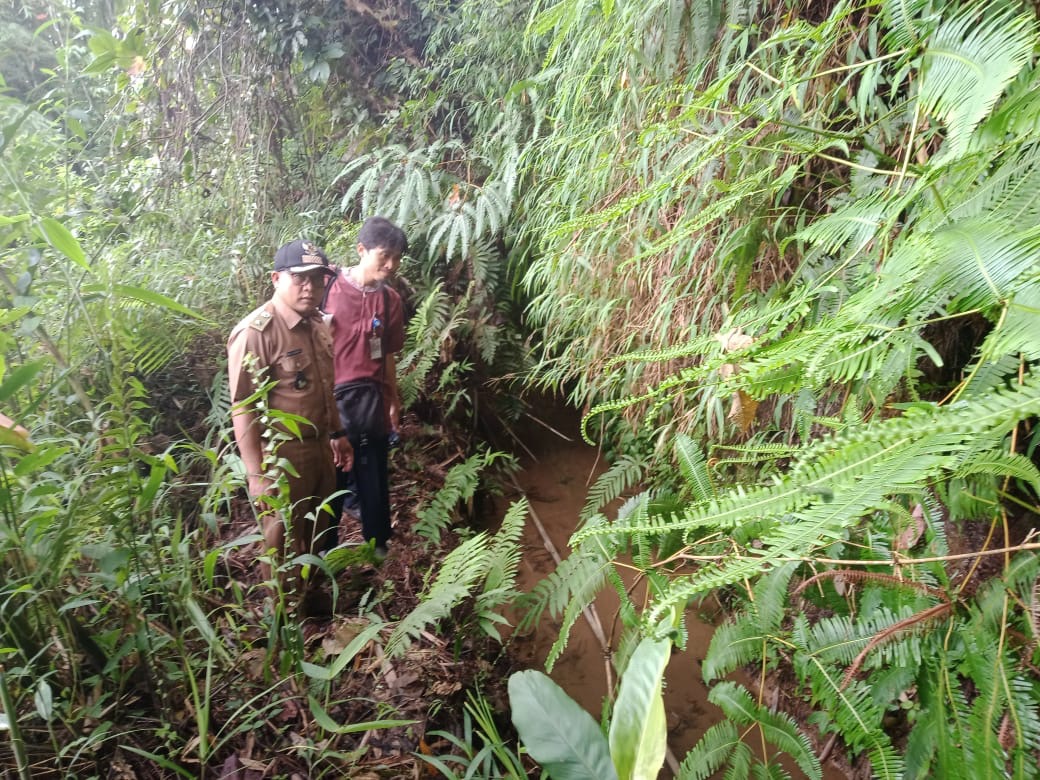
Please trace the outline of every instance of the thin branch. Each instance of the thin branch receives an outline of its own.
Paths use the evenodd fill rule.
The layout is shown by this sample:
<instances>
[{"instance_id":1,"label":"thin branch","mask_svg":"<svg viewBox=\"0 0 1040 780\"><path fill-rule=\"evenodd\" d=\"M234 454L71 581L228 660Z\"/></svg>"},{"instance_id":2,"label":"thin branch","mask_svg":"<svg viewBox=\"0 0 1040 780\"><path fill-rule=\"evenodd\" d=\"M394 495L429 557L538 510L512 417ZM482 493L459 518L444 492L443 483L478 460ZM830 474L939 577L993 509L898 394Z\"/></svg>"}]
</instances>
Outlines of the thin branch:
<instances>
[{"instance_id":1,"label":"thin branch","mask_svg":"<svg viewBox=\"0 0 1040 780\"><path fill-rule=\"evenodd\" d=\"M920 591L944 601L948 601L947 595L942 591L919 582L908 580L891 575L875 572L853 571L835 569L818 573L798 585L793 591L793 595L799 595L806 589L816 583L826 579L833 579L841 577L851 580L877 582L898 587L904 587Z\"/></svg>"},{"instance_id":2,"label":"thin branch","mask_svg":"<svg viewBox=\"0 0 1040 780\"><path fill-rule=\"evenodd\" d=\"M1029 550L1040 550L1040 543L1023 543L1018 545L968 553L920 558L904 557L894 553L893 559L857 560L822 558L809 556L793 557L781 557L774 559L779 563L793 562L816 563L844 566L905 566L968 559L978 556L1011 553ZM701 555L677 554L668 560L677 559L698 562L720 562L733 559L733 555Z\"/></svg>"},{"instance_id":3,"label":"thin branch","mask_svg":"<svg viewBox=\"0 0 1040 780\"><path fill-rule=\"evenodd\" d=\"M852 680L869 653L881 644L894 637L897 633L927 621L937 620L943 617L952 610L952 604L948 602L943 602L901 620L876 634L853 661L843 677L838 690L844 690Z\"/></svg>"}]
</instances>

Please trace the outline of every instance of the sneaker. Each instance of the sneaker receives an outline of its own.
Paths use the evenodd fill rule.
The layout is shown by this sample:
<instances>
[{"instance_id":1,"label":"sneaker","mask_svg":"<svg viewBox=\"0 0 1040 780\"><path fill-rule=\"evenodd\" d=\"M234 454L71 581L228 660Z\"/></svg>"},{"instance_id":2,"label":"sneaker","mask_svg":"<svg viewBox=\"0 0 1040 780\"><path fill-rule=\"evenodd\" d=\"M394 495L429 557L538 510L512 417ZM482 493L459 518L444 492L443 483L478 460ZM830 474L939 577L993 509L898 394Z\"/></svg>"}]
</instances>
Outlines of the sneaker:
<instances>
[{"instance_id":1,"label":"sneaker","mask_svg":"<svg viewBox=\"0 0 1040 780\"><path fill-rule=\"evenodd\" d=\"M388 548L385 544L383 545L376 545L374 548L374 555L377 562L382 562L387 557L388 553Z\"/></svg>"}]
</instances>

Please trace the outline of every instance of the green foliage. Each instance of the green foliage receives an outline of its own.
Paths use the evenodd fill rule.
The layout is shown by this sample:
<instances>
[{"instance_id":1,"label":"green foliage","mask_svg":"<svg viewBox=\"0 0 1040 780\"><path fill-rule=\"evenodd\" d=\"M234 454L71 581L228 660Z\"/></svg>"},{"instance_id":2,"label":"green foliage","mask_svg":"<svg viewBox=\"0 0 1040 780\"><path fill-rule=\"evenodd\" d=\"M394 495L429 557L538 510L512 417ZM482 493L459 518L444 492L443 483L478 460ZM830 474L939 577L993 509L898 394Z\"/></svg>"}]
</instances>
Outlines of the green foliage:
<instances>
[{"instance_id":1,"label":"green foliage","mask_svg":"<svg viewBox=\"0 0 1040 780\"><path fill-rule=\"evenodd\" d=\"M480 476L483 471L497 461L511 462L510 457L503 453L488 451L475 454L451 468L445 478L444 484L427 504L416 512L418 520L415 526L416 533L435 543L439 542L443 531L457 522L459 504L472 500L480 483Z\"/></svg>"},{"instance_id":2,"label":"green foliage","mask_svg":"<svg viewBox=\"0 0 1040 780\"><path fill-rule=\"evenodd\" d=\"M521 362L514 337L498 323L496 316L482 309L486 296L480 293L478 282L474 281L454 298L438 281L419 305L408 324L406 344L398 363L399 384L402 401L406 406L421 405L448 421L471 420L477 417L483 398L482 377L499 365L508 366ZM516 415L505 413L506 420Z\"/></svg>"},{"instance_id":3,"label":"green foliage","mask_svg":"<svg viewBox=\"0 0 1040 780\"><path fill-rule=\"evenodd\" d=\"M683 780L704 780L729 765L731 777L764 776L762 772L776 772L780 764L771 757L761 763L751 757L750 747L742 741L738 729L753 726L761 731L765 742L793 758L806 778L822 778L820 764L807 737L801 733L793 719L782 713L771 712L754 700L749 692L737 683L727 681L717 684L709 693L709 700L723 710L727 720L710 728L698 744L687 755L677 776Z\"/></svg>"},{"instance_id":4,"label":"green foliage","mask_svg":"<svg viewBox=\"0 0 1040 780\"><path fill-rule=\"evenodd\" d=\"M338 177L350 182L341 205L348 212L359 198L361 214L381 213L391 215L411 236L410 256L404 270L421 299L408 330L408 340L402 362L402 395L410 401L420 398L443 410L444 418L477 416L483 379L520 369L526 363L520 340L509 312L511 291L507 278L506 259L499 245L510 211L515 169L510 181L475 181L470 167L465 178L444 160L466 154L460 142L434 140L412 152L394 144L352 159Z\"/></svg>"},{"instance_id":5,"label":"green foliage","mask_svg":"<svg viewBox=\"0 0 1040 780\"><path fill-rule=\"evenodd\" d=\"M635 649L624 668L618 693L614 706L608 736L610 752L619 780L650 780L656 777L665 760L667 728L662 692L662 678L672 650L672 641L644 638Z\"/></svg>"},{"instance_id":6,"label":"green foliage","mask_svg":"<svg viewBox=\"0 0 1040 780\"><path fill-rule=\"evenodd\" d=\"M650 622L661 619L665 611L698 594L738 582L786 559L807 559L841 538L843 533L871 511L885 508L893 495L918 496L922 485L949 475L982 448L988 450L1023 419L1040 412L1034 379L1020 389L994 391L984 401L935 408L922 403L903 416L863 425L853 433L822 440L806 448L800 458L776 483L748 490L737 488L704 503L691 505L680 517L635 516L615 523L584 527L573 536L575 545L599 536L617 536L620 532L661 534L681 530L690 542L707 527L737 533L745 518L756 517L756 552L738 553L688 579L679 579L648 614Z\"/></svg>"},{"instance_id":7,"label":"green foliage","mask_svg":"<svg viewBox=\"0 0 1040 780\"><path fill-rule=\"evenodd\" d=\"M519 501L509 508L498 532L492 536L482 532L465 540L446 555L441 564L428 582L417 606L401 620L386 643L387 655L403 653L415 638L430 625L452 617L456 627L463 635L466 621L471 620L485 634L494 639L500 639L496 625L509 623L497 610L511 603L517 594L514 587L520 558L519 541L527 511L526 501ZM470 602L471 615L465 616L455 610L465 602Z\"/></svg>"},{"instance_id":8,"label":"green foliage","mask_svg":"<svg viewBox=\"0 0 1040 780\"><path fill-rule=\"evenodd\" d=\"M509 679L509 690L512 719L529 753L556 780L587 778L617 778L625 780L649 780L656 777L663 763L666 747L666 722L661 688L664 670L671 653L671 642L644 638L636 648L624 668L607 739L589 715L546 675L535 671L516 672Z\"/></svg>"},{"instance_id":9,"label":"green foliage","mask_svg":"<svg viewBox=\"0 0 1040 780\"><path fill-rule=\"evenodd\" d=\"M526 630L536 623L547 608L554 615L565 613L566 620L556 643L560 648L554 650L550 658L556 657L566 644L570 628L583 609L589 605L604 584L607 574L607 565L610 559L605 550L588 547L575 552L563 560L557 568L535 586L533 590L524 601L528 608L518 626L519 630Z\"/></svg>"},{"instance_id":10,"label":"green foliage","mask_svg":"<svg viewBox=\"0 0 1040 780\"><path fill-rule=\"evenodd\" d=\"M443 345L451 339L453 333L462 323L462 313L453 308L449 298L438 284L426 297L417 308L408 324L406 347L398 361L398 380L402 403L406 407L412 406L424 391L428 376L439 358Z\"/></svg>"},{"instance_id":11,"label":"green foliage","mask_svg":"<svg viewBox=\"0 0 1040 780\"><path fill-rule=\"evenodd\" d=\"M417 756L438 771L443 777L455 780L463 778L475 778L525 780L528 776L519 751L512 748L500 733L489 703L482 695L470 692L467 696L460 735L438 730L430 732L430 736L445 739L462 754L440 755L426 755L421 753ZM454 771L448 764L459 764L459 772ZM476 749L478 741L484 743L480 750Z\"/></svg>"},{"instance_id":12,"label":"green foliage","mask_svg":"<svg viewBox=\"0 0 1040 780\"><path fill-rule=\"evenodd\" d=\"M617 776L606 739L593 718L548 677L540 672L528 670L514 673L509 680L509 691L512 720L529 754L540 763L554 780L609 780Z\"/></svg>"},{"instance_id":13,"label":"green foliage","mask_svg":"<svg viewBox=\"0 0 1040 780\"><path fill-rule=\"evenodd\" d=\"M587 519L603 509L607 504L619 498L625 490L637 484L642 477L646 464L635 458L627 455L622 455L604 472L599 476L590 488L581 515L582 519Z\"/></svg>"},{"instance_id":14,"label":"green foliage","mask_svg":"<svg viewBox=\"0 0 1040 780\"><path fill-rule=\"evenodd\" d=\"M240 9L150 3L12 6L0 34L6 44L2 125L0 402L30 433L3 432L0 552L8 566L1 592L6 696L66 729L68 745L51 736L62 773L77 774L79 755L93 754L129 701L126 682L138 662L150 710L168 723L191 701L192 737L171 733L168 754L206 761L238 731L266 721L270 710L245 704L223 728L210 723L214 681L237 670L201 594L216 582L217 555L196 556L236 481L219 436L227 412L214 371L225 326L265 295L271 249L302 232L343 247L339 221L381 211L407 226L413 249L404 269L417 307L400 365L403 399L445 419L485 415L486 378L523 375L529 385L562 389L596 416L622 410L640 431L606 446L618 456L589 494L570 557L531 595L528 622L546 608L563 618L549 667L567 644L570 628L606 583L619 590L629 641L662 633L662 620L705 593L738 586L752 601L719 630L704 668L713 677L755 661L763 671L789 658L818 713L814 724L868 757L877 776L1036 776L1036 557L1024 549L986 586L965 588L948 548L962 521L1002 522L1036 506L1038 311L1037 21L1023 2L598 2L493 3L404 0L383 4L263 3ZM467 538L430 580L421 608L398 624L391 648L397 653L430 625L450 619L493 635L514 590L520 510L514 508L499 535ZM770 755L758 760L737 736L753 727L809 774L816 771L791 723L725 682L712 693L731 721L714 728L684 772L780 773ZM458 463L418 526L438 540L497 453ZM214 402L204 445L184 446L172 417L196 391ZM267 653L286 677L306 660L302 640L272 619ZM649 586L646 608L629 598L618 570L620 555ZM181 480L212 481L199 513L176 500ZM217 341L206 367L184 358L197 342ZM644 489L609 519L604 509L639 483ZM188 774L175 760L144 751L168 772ZM787 594L811 564L814 588ZM745 334L750 343L729 350L720 333ZM340 734L325 703L310 712ZM491 773L488 755L472 752L469 765ZM759 411L726 417L733 398ZM636 686L652 702L655 671ZM487 717L469 711L491 740Z\"/></svg>"},{"instance_id":15,"label":"green foliage","mask_svg":"<svg viewBox=\"0 0 1040 780\"><path fill-rule=\"evenodd\" d=\"M759 659L764 663L769 659L772 644L780 634L780 627L785 615L788 597L788 584L797 566L789 563L779 567L760 578L746 607L736 618L719 626L713 634L703 665L703 675L706 682L721 678L734 671Z\"/></svg>"}]
</instances>

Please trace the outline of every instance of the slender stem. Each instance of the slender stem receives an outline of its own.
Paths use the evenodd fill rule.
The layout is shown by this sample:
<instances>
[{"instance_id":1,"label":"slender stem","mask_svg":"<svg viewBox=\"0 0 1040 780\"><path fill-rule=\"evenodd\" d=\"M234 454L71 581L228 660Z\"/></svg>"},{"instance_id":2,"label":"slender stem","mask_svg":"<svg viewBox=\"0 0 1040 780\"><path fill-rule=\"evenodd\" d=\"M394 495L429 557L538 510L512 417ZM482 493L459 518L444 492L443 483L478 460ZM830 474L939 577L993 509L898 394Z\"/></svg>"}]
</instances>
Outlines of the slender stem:
<instances>
[{"instance_id":1,"label":"slender stem","mask_svg":"<svg viewBox=\"0 0 1040 780\"><path fill-rule=\"evenodd\" d=\"M5 675L2 668L0 668L0 704L8 718L8 728L10 732L10 740L20 780L31 780L28 758L25 749L25 745L18 724L17 712L6 681Z\"/></svg>"}]
</instances>

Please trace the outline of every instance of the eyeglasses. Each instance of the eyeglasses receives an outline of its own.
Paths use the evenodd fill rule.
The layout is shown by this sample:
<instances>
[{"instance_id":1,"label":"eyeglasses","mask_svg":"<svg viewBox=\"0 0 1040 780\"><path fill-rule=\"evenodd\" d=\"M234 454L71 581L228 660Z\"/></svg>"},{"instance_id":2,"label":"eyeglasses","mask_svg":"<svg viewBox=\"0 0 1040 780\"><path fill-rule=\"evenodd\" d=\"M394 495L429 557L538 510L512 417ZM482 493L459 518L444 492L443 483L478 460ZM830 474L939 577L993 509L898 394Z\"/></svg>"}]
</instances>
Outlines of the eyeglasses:
<instances>
[{"instance_id":1,"label":"eyeglasses","mask_svg":"<svg viewBox=\"0 0 1040 780\"><path fill-rule=\"evenodd\" d=\"M297 286L303 286L308 283L316 287L325 287L330 277L325 272L317 272L310 271L306 272L290 272L290 274L293 284Z\"/></svg>"}]
</instances>

